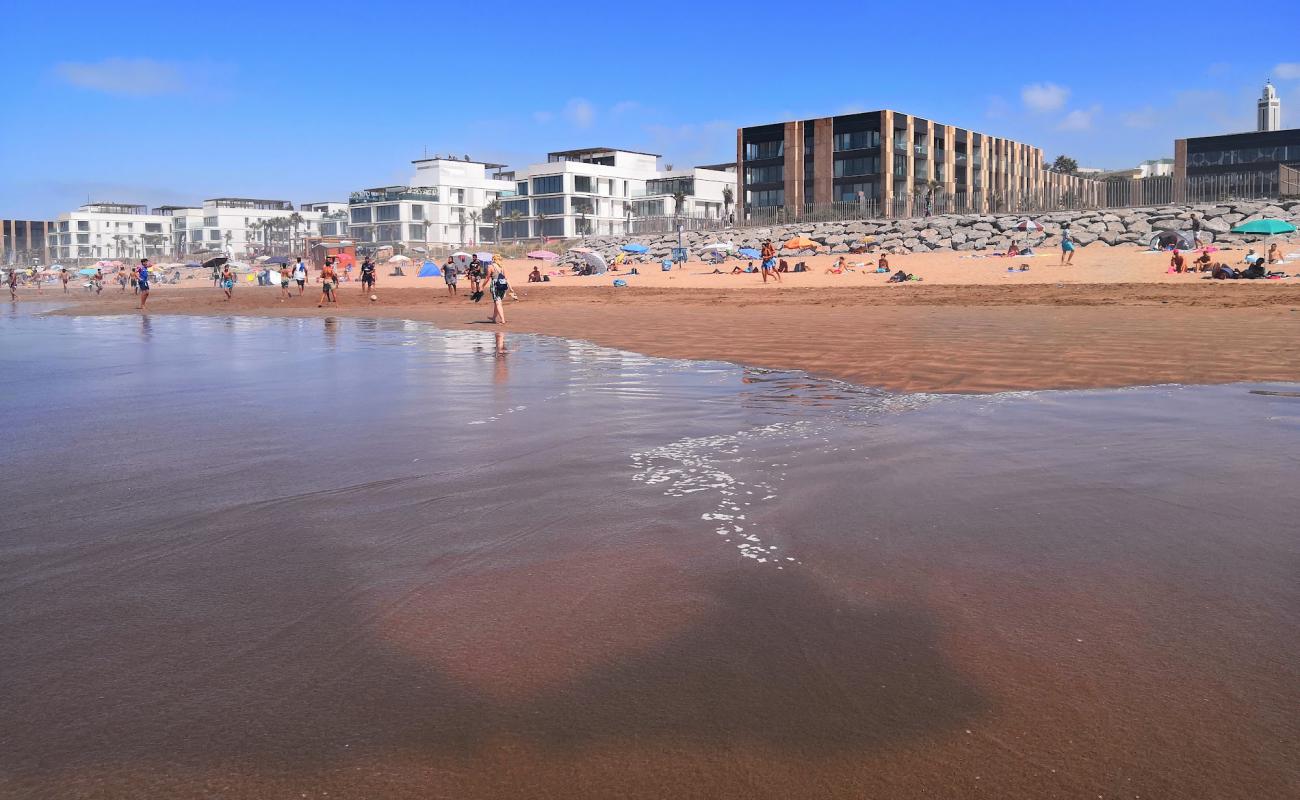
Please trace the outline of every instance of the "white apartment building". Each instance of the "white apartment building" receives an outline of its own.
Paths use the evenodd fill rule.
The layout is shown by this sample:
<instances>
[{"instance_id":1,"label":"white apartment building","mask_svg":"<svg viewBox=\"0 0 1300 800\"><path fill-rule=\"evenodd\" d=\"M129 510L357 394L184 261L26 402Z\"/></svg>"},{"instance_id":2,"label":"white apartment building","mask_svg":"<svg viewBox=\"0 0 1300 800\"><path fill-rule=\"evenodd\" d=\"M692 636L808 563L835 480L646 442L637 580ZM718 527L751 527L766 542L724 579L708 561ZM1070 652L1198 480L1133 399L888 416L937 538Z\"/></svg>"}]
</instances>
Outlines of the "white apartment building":
<instances>
[{"instance_id":1,"label":"white apartment building","mask_svg":"<svg viewBox=\"0 0 1300 800\"><path fill-rule=\"evenodd\" d=\"M717 218L724 213L723 188L735 184L735 174L712 168L690 168L662 171L658 167L659 155L611 148L589 148L548 153L547 161L515 172L515 197L502 201L502 239L517 239L548 237L561 238L629 233L635 229L633 220L674 215ZM682 192L680 209L675 193Z\"/></svg>"},{"instance_id":2,"label":"white apartment building","mask_svg":"<svg viewBox=\"0 0 1300 800\"><path fill-rule=\"evenodd\" d=\"M75 211L62 214L58 218L50 246L52 257L58 259L118 259L171 256L171 219L156 212L151 213L145 205L105 202L83 205Z\"/></svg>"},{"instance_id":3,"label":"white apartment building","mask_svg":"<svg viewBox=\"0 0 1300 800\"><path fill-rule=\"evenodd\" d=\"M301 210L296 210L291 202L283 200L248 198L214 198L205 201L201 207L165 207L156 210L170 217L174 252L177 256L216 253L242 258L268 253L299 253L304 249L306 238L320 236L322 222L327 212L320 209L333 208L336 212L346 207L341 203L306 203Z\"/></svg>"},{"instance_id":4,"label":"white apartment building","mask_svg":"<svg viewBox=\"0 0 1300 800\"><path fill-rule=\"evenodd\" d=\"M412 161L416 169L408 185L376 187L353 193L349 203L346 233L341 220L325 221L322 235L348 237L361 247L392 246L398 250L426 247L466 246L495 240L494 202L513 193L514 183L499 176L503 165L439 156Z\"/></svg>"},{"instance_id":5,"label":"white apartment building","mask_svg":"<svg viewBox=\"0 0 1300 800\"><path fill-rule=\"evenodd\" d=\"M198 206L162 206L150 210L143 205L120 203L91 203L61 215L57 220L53 256L62 259L181 258L194 255L220 253L236 257L248 257L267 252L297 252L308 237L319 235L326 209L346 215L344 203L316 203L297 212L289 201L242 198L213 198Z\"/></svg>"}]
</instances>

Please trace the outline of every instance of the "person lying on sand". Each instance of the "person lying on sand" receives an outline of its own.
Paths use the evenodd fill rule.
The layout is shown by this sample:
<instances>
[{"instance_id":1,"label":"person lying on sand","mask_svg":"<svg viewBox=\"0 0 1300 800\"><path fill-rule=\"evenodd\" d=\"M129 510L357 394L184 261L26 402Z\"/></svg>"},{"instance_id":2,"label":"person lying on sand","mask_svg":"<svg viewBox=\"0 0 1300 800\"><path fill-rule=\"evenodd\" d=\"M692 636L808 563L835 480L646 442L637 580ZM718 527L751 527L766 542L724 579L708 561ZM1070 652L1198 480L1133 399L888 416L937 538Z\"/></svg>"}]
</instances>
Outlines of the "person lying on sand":
<instances>
[{"instance_id":1,"label":"person lying on sand","mask_svg":"<svg viewBox=\"0 0 1300 800\"><path fill-rule=\"evenodd\" d=\"M747 270L743 270L739 264L736 264L731 271L731 274L741 274ZM752 261L750 264L750 268L752 268Z\"/></svg>"}]
</instances>

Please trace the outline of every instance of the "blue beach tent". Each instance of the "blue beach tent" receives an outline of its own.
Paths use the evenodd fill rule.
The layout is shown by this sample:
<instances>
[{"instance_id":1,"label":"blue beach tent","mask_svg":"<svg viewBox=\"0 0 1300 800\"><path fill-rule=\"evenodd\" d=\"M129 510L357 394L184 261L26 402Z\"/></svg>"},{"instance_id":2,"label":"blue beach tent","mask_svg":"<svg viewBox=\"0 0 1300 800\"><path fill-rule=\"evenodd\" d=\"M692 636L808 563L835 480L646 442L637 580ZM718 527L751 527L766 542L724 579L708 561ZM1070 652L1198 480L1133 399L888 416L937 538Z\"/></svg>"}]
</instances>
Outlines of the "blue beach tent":
<instances>
[{"instance_id":1,"label":"blue beach tent","mask_svg":"<svg viewBox=\"0 0 1300 800\"><path fill-rule=\"evenodd\" d=\"M758 250L751 248L743 248L738 251L739 255L746 258L759 258L761 255Z\"/></svg>"},{"instance_id":2,"label":"blue beach tent","mask_svg":"<svg viewBox=\"0 0 1300 800\"><path fill-rule=\"evenodd\" d=\"M424 261L417 277L421 278L432 277L438 277L442 274L438 265L432 261Z\"/></svg>"},{"instance_id":3,"label":"blue beach tent","mask_svg":"<svg viewBox=\"0 0 1300 800\"><path fill-rule=\"evenodd\" d=\"M637 243L633 243L622 246L621 250L628 253L638 254L642 254L647 252L649 248L646 245Z\"/></svg>"}]
</instances>

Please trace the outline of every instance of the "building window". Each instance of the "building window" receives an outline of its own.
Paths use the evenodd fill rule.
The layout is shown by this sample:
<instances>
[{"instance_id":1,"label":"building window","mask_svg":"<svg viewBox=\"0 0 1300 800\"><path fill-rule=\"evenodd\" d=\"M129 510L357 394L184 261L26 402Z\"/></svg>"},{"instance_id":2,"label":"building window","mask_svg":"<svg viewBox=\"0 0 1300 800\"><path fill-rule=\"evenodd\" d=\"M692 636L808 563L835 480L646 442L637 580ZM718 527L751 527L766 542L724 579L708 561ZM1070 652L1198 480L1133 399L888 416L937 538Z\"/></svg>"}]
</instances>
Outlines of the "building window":
<instances>
[{"instance_id":1,"label":"building window","mask_svg":"<svg viewBox=\"0 0 1300 800\"><path fill-rule=\"evenodd\" d=\"M750 205L757 208L772 207L782 207L784 204L784 189L772 189L774 190L755 191L749 192Z\"/></svg>"},{"instance_id":2,"label":"building window","mask_svg":"<svg viewBox=\"0 0 1300 800\"><path fill-rule=\"evenodd\" d=\"M77 231L90 231L89 221L78 221L77 226Z\"/></svg>"},{"instance_id":3,"label":"building window","mask_svg":"<svg viewBox=\"0 0 1300 800\"><path fill-rule=\"evenodd\" d=\"M592 178L588 176L579 176L574 176L574 191L578 193L592 193Z\"/></svg>"},{"instance_id":4,"label":"building window","mask_svg":"<svg viewBox=\"0 0 1300 800\"><path fill-rule=\"evenodd\" d=\"M529 194L527 181L521 181L517 183L517 194L521 196L526 196Z\"/></svg>"},{"instance_id":5,"label":"building window","mask_svg":"<svg viewBox=\"0 0 1300 800\"><path fill-rule=\"evenodd\" d=\"M69 224L66 220L59 223L59 232L64 233L69 232Z\"/></svg>"},{"instance_id":6,"label":"building window","mask_svg":"<svg viewBox=\"0 0 1300 800\"><path fill-rule=\"evenodd\" d=\"M535 215L550 215L563 214L565 205L563 197L548 197L534 200L535 211Z\"/></svg>"},{"instance_id":7,"label":"building window","mask_svg":"<svg viewBox=\"0 0 1300 800\"><path fill-rule=\"evenodd\" d=\"M218 219L215 215L210 217L204 217L203 224L204 227L216 227L218 224Z\"/></svg>"},{"instance_id":8,"label":"building window","mask_svg":"<svg viewBox=\"0 0 1300 800\"><path fill-rule=\"evenodd\" d=\"M461 188L453 188L449 190L449 202L453 204L464 204L465 200L465 190Z\"/></svg>"},{"instance_id":9,"label":"building window","mask_svg":"<svg viewBox=\"0 0 1300 800\"><path fill-rule=\"evenodd\" d=\"M907 156L902 154L895 154L893 158L893 176L901 178L905 178L907 174Z\"/></svg>"},{"instance_id":10,"label":"building window","mask_svg":"<svg viewBox=\"0 0 1300 800\"><path fill-rule=\"evenodd\" d=\"M838 152L852 150L880 147L880 131L856 131L854 132L838 133L834 135L834 150Z\"/></svg>"},{"instance_id":11,"label":"building window","mask_svg":"<svg viewBox=\"0 0 1300 800\"><path fill-rule=\"evenodd\" d=\"M586 198L576 197L571 200L572 211L576 214L582 214L593 215L595 212L595 206L591 198Z\"/></svg>"},{"instance_id":12,"label":"building window","mask_svg":"<svg viewBox=\"0 0 1300 800\"><path fill-rule=\"evenodd\" d=\"M520 216L529 216L529 200L511 200L503 202L501 212L503 216L508 217L517 212Z\"/></svg>"},{"instance_id":13,"label":"building window","mask_svg":"<svg viewBox=\"0 0 1300 800\"><path fill-rule=\"evenodd\" d=\"M565 236L565 220L561 217L542 220L541 229L538 235L547 236Z\"/></svg>"},{"instance_id":14,"label":"building window","mask_svg":"<svg viewBox=\"0 0 1300 800\"><path fill-rule=\"evenodd\" d=\"M322 236L334 236L339 235L338 232L337 223L333 222L322 222L320 227Z\"/></svg>"},{"instance_id":15,"label":"building window","mask_svg":"<svg viewBox=\"0 0 1300 800\"><path fill-rule=\"evenodd\" d=\"M89 234L76 234L77 244L89 244Z\"/></svg>"},{"instance_id":16,"label":"building window","mask_svg":"<svg viewBox=\"0 0 1300 800\"><path fill-rule=\"evenodd\" d=\"M877 174L880 169L879 156L869 156L865 157L838 160L834 161L834 177L844 177Z\"/></svg>"},{"instance_id":17,"label":"building window","mask_svg":"<svg viewBox=\"0 0 1300 800\"><path fill-rule=\"evenodd\" d=\"M688 196L695 195L695 183L694 178L672 178L668 179L657 179L646 181L646 195L671 195L680 191Z\"/></svg>"},{"instance_id":18,"label":"building window","mask_svg":"<svg viewBox=\"0 0 1300 800\"><path fill-rule=\"evenodd\" d=\"M654 200L650 201L634 201L632 205L634 214L639 217L656 216L663 216L665 212L665 204L663 200Z\"/></svg>"},{"instance_id":19,"label":"building window","mask_svg":"<svg viewBox=\"0 0 1300 800\"><path fill-rule=\"evenodd\" d=\"M411 206L411 218L414 220L424 220L424 206L416 204Z\"/></svg>"},{"instance_id":20,"label":"building window","mask_svg":"<svg viewBox=\"0 0 1300 800\"><path fill-rule=\"evenodd\" d=\"M784 181L784 164L758 167L746 167L745 172L745 182L748 184L765 183L779 183Z\"/></svg>"},{"instance_id":21,"label":"building window","mask_svg":"<svg viewBox=\"0 0 1300 800\"><path fill-rule=\"evenodd\" d=\"M222 237L220 230L216 229L209 230L209 241L220 241Z\"/></svg>"},{"instance_id":22,"label":"building window","mask_svg":"<svg viewBox=\"0 0 1300 800\"><path fill-rule=\"evenodd\" d=\"M859 182L861 183L838 184L834 186L834 199L839 202L858 202L862 200L872 200L878 198L879 194L878 184L873 182Z\"/></svg>"},{"instance_id":23,"label":"building window","mask_svg":"<svg viewBox=\"0 0 1300 800\"><path fill-rule=\"evenodd\" d=\"M503 238L527 238L529 235L529 223L525 220L503 222L501 228Z\"/></svg>"},{"instance_id":24,"label":"building window","mask_svg":"<svg viewBox=\"0 0 1300 800\"><path fill-rule=\"evenodd\" d=\"M533 194L554 194L563 192L563 175L551 175L532 179L532 190Z\"/></svg>"},{"instance_id":25,"label":"building window","mask_svg":"<svg viewBox=\"0 0 1300 800\"><path fill-rule=\"evenodd\" d=\"M351 209L351 222L355 224L360 223L370 223L372 220L371 209L367 207L365 208L355 208Z\"/></svg>"},{"instance_id":26,"label":"building window","mask_svg":"<svg viewBox=\"0 0 1300 800\"><path fill-rule=\"evenodd\" d=\"M751 142L745 144L745 161L769 158L778 158L783 156L784 141L781 140L766 142Z\"/></svg>"},{"instance_id":27,"label":"building window","mask_svg":"<svg viewBox=\"0 0 1300 800\"><path fill-rule=\"evenodd\" d=\"M395 221L400 219L400 206L397 204L390 204L375 207L375 221ZM354 221L361 221L363 220L357 220L354 217Z\"/></svg>"},{"instance_id":28,"label":"building window","mask_svg":"<svg viewBox=\"0 0 1300 800\"><path fill-rule=\"evenodd\" d=\"M423 241L425 237L425 230L423 224L408 224L409 239Z\"/></svg>"}]
</instances>

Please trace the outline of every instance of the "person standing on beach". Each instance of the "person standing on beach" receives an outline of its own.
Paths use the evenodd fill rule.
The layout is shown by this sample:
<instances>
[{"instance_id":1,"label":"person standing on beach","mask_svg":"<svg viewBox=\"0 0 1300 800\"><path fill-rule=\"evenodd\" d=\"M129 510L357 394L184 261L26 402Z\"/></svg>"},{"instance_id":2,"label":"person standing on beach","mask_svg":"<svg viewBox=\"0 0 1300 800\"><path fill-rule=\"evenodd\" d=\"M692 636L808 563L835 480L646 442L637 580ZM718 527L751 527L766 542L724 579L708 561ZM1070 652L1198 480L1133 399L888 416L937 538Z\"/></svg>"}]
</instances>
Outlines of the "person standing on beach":
<instances>
[{"instance_id":1,"label":"person standing on beach","mask_svg":"<svg viewBox=\"0 0 1300 800\"><path fill-rule=\"evenodd\" d=\"M481 281L483 277L483 273L482 268L476 257L472 257L467 269L466 273L471 283L471 295L478 295L481 291Z\"/></svg>"},{"instance_id":2,"label":"person standing on beach","mask_svg":"<svg viewBox=\"0 0 1300 800\"><path fill-rule=\"evenodd\" d=\"M124 293L128 284L128 279L125 266L119 266L116 272L115 279L119 284L120 291Z\"/></svg>"},{"instance_id":3,"label":"person standing on beach","mask_svg":"<svg viewBox=\"0 0 1300 800\"><path fill-rule=\"evenodd\" d=\"M92 280L93 287L97 296L102 293L104 282L104 277L101 269L97 268Z\"/></svg>"},{"instance_id":4,"label":"person standing on beach","mask_svg":"<svg viewBox=\"0 0 1300 800\"><path fill-rule=\"evenodd\" d=\"M1061 245L1062 255L1060 265L1064 266L1072 264L1072 259L1075 249L1071 232L1069 228L1069 224L1065 223L1062 227L1061 234Z\"/></svg>"},{"instance_id":5,"label":"person standing on beach","mask_svg":"<svg viewBox=\"0 0 1300 800\"><path fill-rule=\"evenodd\" d=\"M1199 247L1200 241L1201 221L1195 213L1192 213L1190 219L1194 247Z\"/></svg>"},{"instance_id":6,"label":"person standing on beach","mask_svg":"<svg viewBox=\"0 0 1300 800\"><path fill-rule=\"evenodd\" d=\"M223 267L220 277L220 283L225 295L226 302L232 299L234 283L234 275L228 265Z\"/></svg>"},{"instance_id":7,"label":"person standing on beach","mask_svg":"<svg viewBox=\"0 0 1300 800\"><path fill-rule=\"evenodd\" d=\"M17 301L18 272L16 268L11 268L8 273L7 277L7 281L11 296L11 301Z\"/></svg>"},{"instance_id":8,"label":"person standing on beach","mask_svg":"<svg viewBox=\"0 0 1300 800\"><path fill-rule=\"evenodd\" d=\"M70 278L69 274L66 268L62 268L60 274L60 278L63 287L63 291L65 294L69 292L68 286Z\"/></svg>"},{"instance_id":9,"label":"person standing on beach","mask_svg":"<svg viewBox=\"0 0 1300 800\"><path fill-rule=\"evenodd\" d=\"M138 280L138 271L136 268L132 268L129 272L129 282L134 295L139 293ZM125 270L125 266L119 269L120 273Z\"/></svg>"},{"instance_id":10,"label":"person standing on beach","mask_svg":"<svg viewBox=\"0 0 1300 800\"><path fill-rule=\"evenodd\" d=\"M452 259L448 258L447 262L442 269L444 279L447 286L449 296L455 296L458 292L457 286L458 272Z\"/></svg>"},{"instance_id":11,"label":"person standing on beach","mask_svg":"<svg viewBox=\"0 0 1300 800\"><path fill-rule=\"evenodd\" d=\"M140 265L136 271L135 278L135 282L140 299L139 310L144 310L150 291L149 278L149 269L151 265L150 261L146 258L140 260Z\"/></svg>"},{"instance_id":12,"label":"person standing on beach","mask_svg":"<svg viewBox=\"0 0 1300 800\"><path fill-rule=\"evenodd\" d=\"M333 260L328 258L322 272L320 278L322 285L322 295L317 308L323 307L324 303L337 303L335 292L335 287L338 279Z\"/></svg>"},{"instance_id":13,"label":"person standing on beach","mask_svg":"<svg viewBox=\"0 0 1300 800\"><path fill-rule=\"evenodd\" d=\"M297 283L299 297L304 293L307 276L307 270L303 258L299 256L293 272L293 280Z\"/></svg>"},{"instance_id":14,"label":"person standing on beach","mask_svg":"<svg viewBox=\"0 0 1300 800\"><path fill-rule=\"evenodd\" d=\"M376 274L376 266L368 256L361 266L361 283L363 291L363 295L372 290L375 284Z\"/></svg>"}]
</instances>

